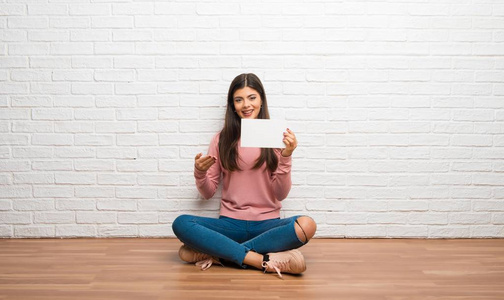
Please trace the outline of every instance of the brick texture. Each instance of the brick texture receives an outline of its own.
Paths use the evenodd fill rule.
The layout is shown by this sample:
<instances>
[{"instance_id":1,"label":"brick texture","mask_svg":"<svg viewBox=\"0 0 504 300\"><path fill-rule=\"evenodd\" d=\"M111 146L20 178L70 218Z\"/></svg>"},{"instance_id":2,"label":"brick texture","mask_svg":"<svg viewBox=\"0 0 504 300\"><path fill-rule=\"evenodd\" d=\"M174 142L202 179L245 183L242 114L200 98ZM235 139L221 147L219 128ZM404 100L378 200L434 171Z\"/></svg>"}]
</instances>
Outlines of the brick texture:
<instances>
[{"instance_id":1,"label":"brick texture","mask_svg":"<svg viewBox=\"0 0 504 300\"><path fill-rule=\"evenodd\" d=\"M319 223L318 237L477 238L504 237L504 7L500 1L435 1L387 0L367 1L256 1L250 3L231 1L205 1L101 0L97 1L5 0L0 2L0 238L70 237L143 237L174 236L170 226L176 216L185 213L217 217L220 191L207 203L198 196L192 176L194 154L206 151L212 135L222 127L226 94L230 81L241 72L255 72L264 82L273 119L286 119L299 138L299 148L294 152L292 189L284 204L283 216L307 214Z\"/></svg>"}]
</instances>

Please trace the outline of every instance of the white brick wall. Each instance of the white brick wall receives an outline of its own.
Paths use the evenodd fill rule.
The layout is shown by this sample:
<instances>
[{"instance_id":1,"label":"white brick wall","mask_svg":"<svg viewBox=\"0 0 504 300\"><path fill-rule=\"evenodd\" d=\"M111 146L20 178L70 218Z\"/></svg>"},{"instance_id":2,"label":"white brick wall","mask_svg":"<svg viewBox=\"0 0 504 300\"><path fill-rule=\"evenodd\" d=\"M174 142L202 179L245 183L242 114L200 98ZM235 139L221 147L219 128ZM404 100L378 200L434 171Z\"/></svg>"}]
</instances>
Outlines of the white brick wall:
<instances>
[{"instance_id":1,"label":"white brick wall","mask_svg":"<svg viewBox=\"0 0 504 300\"><path fill-rule=\"evenodd\" d=\"M217 217L219 191L212 201L203 202L195 189L192 171L194 154L205 151L212 135L221 128L229 81L242 72L255 72L265 83L273 118L287 119L300 139L293 163L293 189L284 204L283 216L309 214L319 223L318 237L420 237L437 238L504 237L504 2L492 0L461 1L457 0L295 1L230 1L78 0L0 0L0 237L138 237L173 236L170 224L182 212Z\"/></svg>"}]
</instances>

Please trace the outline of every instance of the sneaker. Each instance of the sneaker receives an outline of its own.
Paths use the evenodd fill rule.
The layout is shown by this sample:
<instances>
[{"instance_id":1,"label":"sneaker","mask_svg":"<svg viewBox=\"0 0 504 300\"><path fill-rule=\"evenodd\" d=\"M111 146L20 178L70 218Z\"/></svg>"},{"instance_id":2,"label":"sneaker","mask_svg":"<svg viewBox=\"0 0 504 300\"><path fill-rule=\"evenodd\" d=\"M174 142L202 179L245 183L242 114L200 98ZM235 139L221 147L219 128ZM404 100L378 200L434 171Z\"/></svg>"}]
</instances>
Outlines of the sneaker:
<instances>
[{"instance_id":1,"label":"sneaker","mask_svg":"<svg viewBox=\"0 0 504 300\"><path fill-rule=\"evenodd\" d=\"M195 250L185 245L182 245L179 250L179 255L180 259L188 263L194 263L203 270L206 270L211 267L213 263L216 263L222 265L220 261L216 258L204 253Z\"/></svg>"},{"instance_id":2,"label":"sneaker","mask_svg":"<svg viewBox=\"0 0 504 300\"><path fill-rule=\"evenodd\" d=\"M207 254L200 252L197 251L184 244L180 247L179 251L179 255L180 259L186 262L190 263L194 263L210 258L211 256Z\"/></svg>"},{"instance_id":3,"label":"sneaker","mask_svg":"<svg viewBox=\"0 0 504 300\"><path fill-rule=\"evenodd\" d=\"M269 261L264 261L262 265L264 269L264 272L276 272L280 278L283 278L281 272L285 273L296 274L300 274L306 270L306 266L305 262L304 257L300 251L295 249L296 250L283 251L285 252L271 253L267 254L269 257Z\"/></svg>"}]
</instances>

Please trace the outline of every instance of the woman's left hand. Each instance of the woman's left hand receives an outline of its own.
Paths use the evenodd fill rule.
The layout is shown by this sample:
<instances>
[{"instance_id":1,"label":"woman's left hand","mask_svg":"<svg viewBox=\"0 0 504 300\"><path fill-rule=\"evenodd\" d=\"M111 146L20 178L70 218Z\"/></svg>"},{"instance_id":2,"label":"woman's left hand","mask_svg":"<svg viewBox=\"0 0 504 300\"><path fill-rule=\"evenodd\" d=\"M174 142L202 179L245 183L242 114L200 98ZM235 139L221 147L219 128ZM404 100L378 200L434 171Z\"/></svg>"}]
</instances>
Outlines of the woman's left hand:
<instances>
[{"instance_id":1,"label":"woman's left hand","mask_svg":"<svg viewBox=\"0 0 504 300\"><path fill-rule=\"evenodd\" d=\"M287 132L284 132L284 137L283 142L286 146L282 151L282 156L286 157L291 156L294 150L296 149L297 145L297 140L295 134L288 128L287 127Z\"/></svg>"}]
</instances>

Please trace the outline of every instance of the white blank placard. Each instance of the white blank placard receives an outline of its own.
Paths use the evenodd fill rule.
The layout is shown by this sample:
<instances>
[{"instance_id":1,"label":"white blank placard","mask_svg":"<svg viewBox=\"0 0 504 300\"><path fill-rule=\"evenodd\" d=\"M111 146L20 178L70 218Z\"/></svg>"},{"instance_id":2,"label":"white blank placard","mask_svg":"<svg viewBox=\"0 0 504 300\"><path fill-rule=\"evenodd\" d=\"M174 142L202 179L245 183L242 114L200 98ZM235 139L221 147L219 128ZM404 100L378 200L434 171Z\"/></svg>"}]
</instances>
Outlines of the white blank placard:
<instances>
[{"instance_id":1,"label":"white blank placard","mask_svg":"<svg viewBox=\"0 0 504 300\"><path fill-rule=\"evenodd\" d=\"M283 133L286 132L287 126L287 122L284 120L258 119L241 119L241 147L277 148L285 148L285 144L283 142Z\"/></svg>"}]
</instances>

